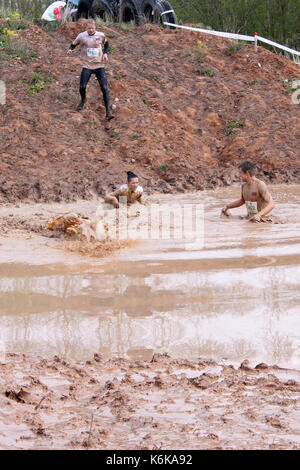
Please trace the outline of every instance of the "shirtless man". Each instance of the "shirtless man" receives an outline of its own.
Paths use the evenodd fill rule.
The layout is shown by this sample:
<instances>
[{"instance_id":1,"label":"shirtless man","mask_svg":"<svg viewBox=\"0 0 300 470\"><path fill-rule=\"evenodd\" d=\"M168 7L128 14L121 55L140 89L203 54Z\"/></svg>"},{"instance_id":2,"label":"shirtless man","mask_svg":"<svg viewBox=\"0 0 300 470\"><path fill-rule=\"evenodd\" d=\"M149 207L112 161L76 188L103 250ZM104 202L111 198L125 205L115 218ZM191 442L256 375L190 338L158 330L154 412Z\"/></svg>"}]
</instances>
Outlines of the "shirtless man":
<instances>
[{"instance_id":1,"label":"shirtless man","mask_svg":"<svg viewBox=\"0 0 300 470\"><path fill-rule=\"evenodd\" d=\"M127 198L127 204L131 204L135 202L139 202L140 204L144 204L142 198L143 192L143 188L139 184L139 180L137 176L133 172L129 171L127 173L127 184L122 185L119 189L108 195L104 199L106 203L112 204L115 208L119 208L119 198L123 196Z\"/></svg>"},{"instance_id":2,"label":"shirtless man","mask_svg":"<svg viewBox=\"0 0 300 470\"><path fill-rule=\"evenodd\" d=\"M250 161L244 161L239 166L241 173L241 178L243 182L241 192L241 198L223 207L221 213L228 216L228 210L234 208L239 207L246 204L249 222L263 222L266 215L267 215L274 209L274 201L265 183L254 176L255 170L255 164Z\"/></svg>"},{"instance_id":3,"label":"shirtless man","mask_svg":"<svg viewBox=\"0 0 300 470\"><path fill-rule=\"evenodd\" d=\"M109 120L115 117L110 111L109 104L109 97L106 74L104 64L108 62L108 42L103 32L96 31L96 26L95 21L91 19L87 21L87 28L85 32L80 33L72 43L68 51L70 55L78 44L81 48L81 57L83 62L83 66L80 78L80 90L81 100L77 107L77 111L81 111L86 101L86 87L92 74L95 74L99 83L103 96L106 112L106 118Z\"/></svg>"}]
</instances>

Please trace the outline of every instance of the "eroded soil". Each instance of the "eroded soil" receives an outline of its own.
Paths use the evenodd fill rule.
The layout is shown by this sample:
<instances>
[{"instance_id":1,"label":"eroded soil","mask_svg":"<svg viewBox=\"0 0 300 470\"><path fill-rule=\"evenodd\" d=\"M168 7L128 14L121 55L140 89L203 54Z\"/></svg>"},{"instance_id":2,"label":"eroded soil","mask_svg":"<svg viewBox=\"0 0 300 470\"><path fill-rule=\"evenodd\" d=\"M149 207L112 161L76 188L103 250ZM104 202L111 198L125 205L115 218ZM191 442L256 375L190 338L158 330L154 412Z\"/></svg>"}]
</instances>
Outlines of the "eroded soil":
<instances>
[{"instance_id":1,"label":"eroded soil","mask_svg":"<svg viewBox=\"0 0 300 470\"><path fill-rule=\"evenodd\" d=\"M184 31L166 30L150 25L125 30L117 26L102 28L108 37L111 48L107 70L110 94L116 118L108 124L104 120L104 109L98 84L92 76L87 91L87 105L81 113L75 111L79 98L78 88L81 63L77 49L70 58L67 53L70 43L86 25L82 22L63 25L58 32L49 34L34 25L18 32L18 38L35 52L36 57L26 65L16 58L0 64L0 78L5 81L7 90L6 105L0 106L0 202L16 202L22 200L45 201L72 201L79 198L88 199L100 195L124 182L125 171L132 169L140 176L142 186L148 191L169 193L191 191L230 185L234 181L238 181L237 164L247 158L254 159L258 168L257 176L274 183L299 182L299 128L300 106L293 103L291 98L292 80L300 78L299 67L291 61L260 47L256 55L253 46L246 45L233 55L227 55L230 40ZM45 84L43 90L33 96L28 93L35 72ZM204 53L199 53L198 40L203 41Z\"/></svg>"}]
</instances>

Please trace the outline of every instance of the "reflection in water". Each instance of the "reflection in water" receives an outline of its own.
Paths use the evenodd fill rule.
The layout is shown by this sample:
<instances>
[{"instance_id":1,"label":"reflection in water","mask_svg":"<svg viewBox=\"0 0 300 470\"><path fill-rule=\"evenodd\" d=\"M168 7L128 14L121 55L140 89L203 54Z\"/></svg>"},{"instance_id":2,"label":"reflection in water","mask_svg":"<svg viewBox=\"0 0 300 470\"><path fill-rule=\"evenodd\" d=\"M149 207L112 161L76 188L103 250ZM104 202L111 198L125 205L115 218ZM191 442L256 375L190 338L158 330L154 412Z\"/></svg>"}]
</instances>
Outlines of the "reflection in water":
<instances>
[{"instance_id":1,"label":"reflection in water","mask_svg":"<svg viewBox=\"0 0 300 470\"><path fill-rule=\"evenodd\" d=\"M269 226L253 225L243 221L218 219L218 210L223 204L224 192L205 192L206 214L205 250L188 252L178 241L150 242L126 251L101 265L101 270L91 262L88 270L72 266L72 273L67 266L52 265L34 266L19 264L0 265L0 339L5 342L7 350L51 356L57 354L79 358L89 358L96 352L138 358L149 359L154 352L167 352L173 356L190 358L205 357L238 361L247 358L254 361L292 365L300 364L299 280L300 276L299 223ZM289 200L281 203L284 214L289 214ZM230 200L237 188L232 188L225 197ZM291 211L295 217L295 209L292 203Z\"/></svg>"}]
</instances>

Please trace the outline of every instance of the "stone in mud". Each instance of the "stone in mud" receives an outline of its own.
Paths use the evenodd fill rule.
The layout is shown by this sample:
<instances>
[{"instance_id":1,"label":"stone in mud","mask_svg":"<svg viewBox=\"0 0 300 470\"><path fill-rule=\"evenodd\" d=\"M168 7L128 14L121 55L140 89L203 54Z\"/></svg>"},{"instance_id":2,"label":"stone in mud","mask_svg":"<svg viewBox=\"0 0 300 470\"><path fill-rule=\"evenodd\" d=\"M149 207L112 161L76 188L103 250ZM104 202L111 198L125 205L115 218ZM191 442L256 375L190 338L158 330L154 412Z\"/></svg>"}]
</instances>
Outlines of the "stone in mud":
<instances>
[{"instance_id":1,"label":"stone in mud","mask_svg":"<svg viewBox=\"0 0 300 470\"><path fill-rule=\"evenodd\" d=\"M24 403L28 402L29 396L31 395L27 391L22 388L17 392L16 390L10 389L6 390L5 392L5 396L10 399L14 400L18 402Z\"/></svg>"}]
</instances>

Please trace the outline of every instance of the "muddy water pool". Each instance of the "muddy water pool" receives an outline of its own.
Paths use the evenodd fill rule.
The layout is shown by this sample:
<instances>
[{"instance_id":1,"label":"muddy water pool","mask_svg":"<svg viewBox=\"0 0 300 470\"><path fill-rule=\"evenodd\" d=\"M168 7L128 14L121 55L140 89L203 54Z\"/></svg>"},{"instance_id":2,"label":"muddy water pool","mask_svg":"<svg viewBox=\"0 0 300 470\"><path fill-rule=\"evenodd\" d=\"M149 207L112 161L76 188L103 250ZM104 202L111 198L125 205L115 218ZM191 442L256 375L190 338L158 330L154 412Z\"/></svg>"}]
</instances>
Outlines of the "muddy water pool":
<instances>
[{"instance_id":1,"label":"muddy water pool","mask_svg":"<svg viewBox=\"0 0 300 470\"><path fill-rule=\"evenodd\" d=\"M277 204L273 212L285 222L280 224L253 224L237 218L224 219L219 217L221 207L226 203L239 198L240 190L238 186L219 190L183 195L152 197L151 202L180 205L189 204L204 204L204 247L190 250L185 241L176 239L156 240L143 240L107 259L83 258L73 254L38 245L34 238L28 240L21 236L16 239L5 238L1 243L0 286L0 340L7 351L42 355L48 358L56 354L78 359L88 359L97 351L108 357L121 356L133 359L151 359L153 352L168 352L172 357L193 359L204 357L234 363L247 358L253 363L262 362L297 367L300 363L300 215L299 210L300 186L274 186L270 188ZM236 216L245 214L245 207L231 211Z\"/></svg>"}]
</instances>

